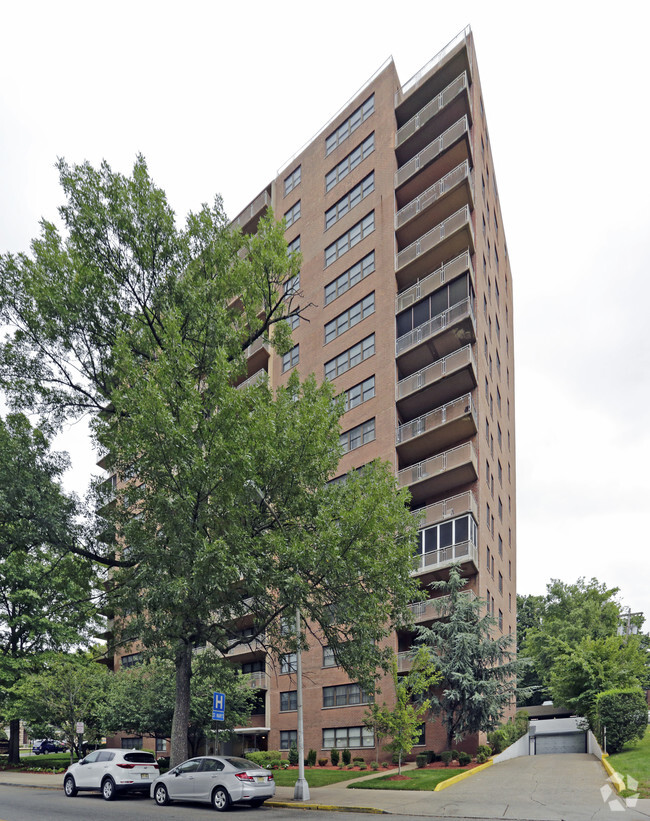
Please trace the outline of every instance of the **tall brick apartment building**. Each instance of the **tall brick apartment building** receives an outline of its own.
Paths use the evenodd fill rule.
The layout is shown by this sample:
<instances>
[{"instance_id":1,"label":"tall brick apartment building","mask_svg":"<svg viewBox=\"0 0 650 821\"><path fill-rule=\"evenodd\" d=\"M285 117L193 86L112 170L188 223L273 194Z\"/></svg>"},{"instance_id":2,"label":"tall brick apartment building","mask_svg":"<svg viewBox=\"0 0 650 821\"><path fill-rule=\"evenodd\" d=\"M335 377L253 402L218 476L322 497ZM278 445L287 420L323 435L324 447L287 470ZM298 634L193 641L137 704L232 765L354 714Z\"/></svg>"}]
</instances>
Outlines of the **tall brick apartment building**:
<instances>
[{"instance_id":1,"label":"tall brick apartment building","mask_svg":"<svg viewBox=\"0 0 650 821\"><path fill-rule=\"evenodd\" d=\"M438 611L430 604L428 584L444 576L451 562L460 562L469 595L482 597L503 633L513 633L516 626L516 511L512 281L472 35L466 28L406 84L401 84L390 59L235 220L244 232L253 232L267 207L286 220L288 245L303 254L299 282L288 283L315 307L293 328L294 349L280 357L260 343L252 347L248 364L249 380L267 373L271 386L284 383L293 369L332 381L338 393L346 392L348 409L341 421L343 449L340 476L378 457L392 464L400 485L410 488L413 510L421 522L419 549L413 572L422 583L422 600L412 606L415 624L430 623ZM363 727L366 696L344 673L328 650L315 642L303 656L305 750L344 747L370 760L376 753L373 733ZM258 707L248 727L239 729L238 752L253 748L288 749L297 732L295 658L270 659L255 642L237 646L230 655L259 691ZM391 638L400 670L407 671L413 634L397 633ZM439 752L447 745L441 725L427 721L420 743Z\"/></svg>"}]
</instances>

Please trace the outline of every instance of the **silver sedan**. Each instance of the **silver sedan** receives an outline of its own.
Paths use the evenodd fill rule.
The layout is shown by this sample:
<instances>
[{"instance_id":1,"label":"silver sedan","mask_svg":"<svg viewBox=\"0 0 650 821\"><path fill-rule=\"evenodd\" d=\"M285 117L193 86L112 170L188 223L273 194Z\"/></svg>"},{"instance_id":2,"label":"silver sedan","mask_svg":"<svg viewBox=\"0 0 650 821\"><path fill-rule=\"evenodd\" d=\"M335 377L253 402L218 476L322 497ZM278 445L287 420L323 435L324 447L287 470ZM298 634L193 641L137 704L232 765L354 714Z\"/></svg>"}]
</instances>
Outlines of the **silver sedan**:
<instances>
[{"instance_id":1,"label":"silver sedan","mask_svg":"<svg viewBox=\"0 0 650 821\"><path fill-rule=\"evenodd\" d=\"M165 774L157 778L151 786L150 795L160 807L172 800L192 801L210 803L218 811L225 811L234 803L247 803L254 807L260 806L265 800L275 795L275 783L272 772L246 759L229 756L205 756L191 759L182 763Z\"/></svg>"}]
</instances>

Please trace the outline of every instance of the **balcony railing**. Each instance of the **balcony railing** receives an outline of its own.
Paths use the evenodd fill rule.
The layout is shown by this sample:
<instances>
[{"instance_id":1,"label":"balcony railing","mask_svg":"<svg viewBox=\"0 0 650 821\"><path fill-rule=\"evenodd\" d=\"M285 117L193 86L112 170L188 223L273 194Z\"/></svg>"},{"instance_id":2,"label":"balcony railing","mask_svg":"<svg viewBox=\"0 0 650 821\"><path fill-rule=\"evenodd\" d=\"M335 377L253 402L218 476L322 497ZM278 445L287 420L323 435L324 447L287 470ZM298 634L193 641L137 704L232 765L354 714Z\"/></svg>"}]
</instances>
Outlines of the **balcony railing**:
<instances>
[{"instance_id":1,"label":"balcony railing","mask_svg":"<svg viewBox=\"0 0 650 821\"><path fill-rule=\"evenodd\" d=\"M455 168L398 211L395 217L395 227L396 231L447 193L465 180L467 180L471 190L472 200L474 199L474 185L470 170L469 162L466 160Z\"/></svg>"},{"instance_id":2,"label":"balcony railing","mask_svg":"<svg viewBox=\"0 0 650 821\"><path fill-rule=\"evenodd\" d=\"M475 319L473 299L467 298L460 302L403 335L396 340L396 357L400 355L413 346L418 345L452 325L469 317L475 326Z\"/></svg>"},{"instance_id":3,"label":"balcony railing","mask_svg":"<svg viewBox=\"0 0 650 821\"><path fill-rule=\"evenodd\" d=\"M400 270L423 254L429 251L445 239L463 228L468 227L471 233L473 246L473 231L469 206L465 205L453 214L420 237L396 255L396 271Z\"/></svg>"},{"instance_id":4,"label":"balcony railing","mask_svg":"<svg viewBox=\"0 0 650 821\"><path fill-rule=\"evenodd\" d=\"M396 313L399 313L434 291L446 282L458 276L464 272L469 270L472 280L474 280L473 268L469 251L465 251L453 259L421 279L417 280L414 284L397 294L396 299Z\"/></svg>"},{"instance_id":5,"label":"balcony railing","mask_svg":"<svg viewBox=\"0 0 650 821\"><path fill-rule=\"evenodd\" d=\"M478 521L478 505L474 494L470 491L465 492L434 503L425 507L413 511L413 515L421 528L437 524L447 519L469 513Z\"/></svg>"},{"instance_id":6,"label":"balcony railing","mask_svg":"<svg viewBox=\"0 0 650 821\"><path fill-rule=\"evenodd\" d=\"M427 621L432 619L443 618L449 614L451 599L451 595L447 595L410 604L409 609L413 616L415 622ZM471 590L466 590L459 593L463 598L471 601L476 599L476 594Z\"/></svg>"},{"instance_id":7,"label":"balcony railing","mask_svg":"<svg viewBox=\"0 0 650 821\"><path fill-rule=\"evenodd\" d=\"M467 72L464 72L450 83L446 88L430 101L397 131L396 140L396 149L400 146L420 128L463 91L469 87Z\"/></svg>"},{"instance_id":8,"label":"balcony railing","mask_svg":"<svg viewBox=\"0 0 650 821\"><path fill-rule=\"evenodd\" d=\"M471 394L466 394L411 421L397 427L396 434L396 445L400 445L443 426L455 420L471 415L476 426L476 411Z\"/></svg>"},{"instance_id":9,"label":"balcony railing","mask_svg":"<svg viewBox=\"0 0 650 821\"><path fill-rule=\"evenodd\" d=\"M451 53L459 44L468 40L471 32L470 26L467 26L460 32L430 60L416 74L403 84L399 90L395 93L395 107L397 107L402 100L419 86L423 79ZM471 60L471 52L468 47L468 59Z\"/></svg>"},{"instance_id":10,"label":"balcony railing","mask_svg":"<svg viewBox=\"0 0 650 821\"><path fill-rule=\"evenodd\" d=\"M247 206L240 213L231 223L232 227L242 227L245 225L264 209L271 204L271 198L266 188Z\"/></svg>"},{"instance_id":11,"label":"balcony railing","mask_svg":"<svg viewBox=\"0 0 650 821\"><path fill-rule=\"evenodd\" d=\"M432 456L427 459L398 471L398 482L400 487L407 486L417 483L470 463L477 465L477 456L475 448L472 442L467 442L449 450Z\"/></svg>"},{"instance_id":12,"label":"balcony railing","mask_svg":"<svg viewBox=\"0 0 650 821\"><path fill-rule=\"evenodd\" d=\"M396 401L402 399L421 389L433 384L447 375L455 372L464 367L471 366L476 372L476 364L471 345L466 346L436 361L417 372L399 381L396 386Z\"/></svg>"},{"instance_id":13,"label":"balcony railing","mask_svg":"<svg viewBox=\"0 0 650 821\"><path fill-rule=\"evenodd\" d=\"M266 370L260 369L255 373L237 386L238 389L244 389L255 385L264 380L268 375Z\"/></svg>"},{"instance_id":14,"label":"balcony railing","mask_svg":"<svg viewBox=\"0 0 650 821\"><path fill-rule=\"evenodd\" d=\"M265 689L269 689L269 677L267 673L262 671L258 671L247 674L249 680L249 684L251 688Z\"/></svg>"},{"instance_id":15,"label":"balcony railing","mask_svg":"<svg viewBox=\"0 0 650 821\"><path fill-rule=\"evenodd\" d=\"M412 573L416 574L444 568L456 562L463 562L472 561L478 568L478 547L470 540L416 556L413 558L414 565Z\"/></svg>"},{"instance_id":16,"label":"balcony railing","mask_svg":"<svg viewBox=\"0 0 650 821\"><path fill-rule=\"evenodd\" d=\"M270 344L262 337L260 337L245 349L245 357L250 358L255 354L263 350L270 354Z\"/></svg>"},{"instance_id":17,"label":"balcony railing","mask_svg":"<svg viewBox=\"0 0 650 821\"><path fill-rule=\"evenodd\" d=\"M395 173L395 188L398 188L413 176L436 159L439 155L469 132L469 121L466 114L425 147L415 156L398 169Z\"/></svg>"},{"instance_id":18,"label":"balcony railing","mask_svg":"<svg viewBox=\"0 0 650 821\"><path fill-rule=\"evenodd\" d=\"M239 643L232 645L227 652L228 657L232 657L255 652L265 651L264 636L249 639L248 641L245 636L238 640Z\"/></svg>"}]
</instances>

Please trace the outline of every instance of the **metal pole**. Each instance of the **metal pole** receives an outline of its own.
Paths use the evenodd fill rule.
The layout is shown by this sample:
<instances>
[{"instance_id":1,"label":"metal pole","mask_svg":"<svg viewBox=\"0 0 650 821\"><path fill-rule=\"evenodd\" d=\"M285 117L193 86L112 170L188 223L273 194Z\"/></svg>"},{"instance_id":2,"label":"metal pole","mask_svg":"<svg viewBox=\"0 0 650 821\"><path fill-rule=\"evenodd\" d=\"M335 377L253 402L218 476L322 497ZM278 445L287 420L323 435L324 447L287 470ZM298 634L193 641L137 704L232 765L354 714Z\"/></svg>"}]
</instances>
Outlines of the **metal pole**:
<instances>
[{"instance_id":1,"label":"metal pole","mask_svg":"<svg viewBox=\"0 0 650 821\"><path fill-rule=\"evenodd\" d=\"M297 695L297 714L298 724L297 735L298 757L299 772L294 791L294 799L306 801L310 799L309 787L304 775L304 747L302 681L302 668L300 638L301 633L300 620L300 610L296 607L296 631L298 643L296 653Z\"/></svg>"}]
</instances>

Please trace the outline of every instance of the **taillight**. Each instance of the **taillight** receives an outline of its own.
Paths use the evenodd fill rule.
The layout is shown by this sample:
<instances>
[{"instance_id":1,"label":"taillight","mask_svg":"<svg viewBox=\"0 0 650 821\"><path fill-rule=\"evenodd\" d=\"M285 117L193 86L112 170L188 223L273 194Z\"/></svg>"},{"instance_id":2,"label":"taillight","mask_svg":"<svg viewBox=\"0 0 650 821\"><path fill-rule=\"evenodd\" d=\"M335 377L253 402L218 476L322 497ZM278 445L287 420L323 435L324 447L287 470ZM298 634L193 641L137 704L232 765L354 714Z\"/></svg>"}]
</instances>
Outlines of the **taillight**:
<instances>
[{"instance_id":1,"label":"taillight","mask_svg":"<svg viewBox=\"0 0 650 821\"><path fill-rule=\"evenodd\" d=\"M269 782L270 781L273 781L274 779L273 773L272 775L271 773L268 777Z\"/></svg>"},{"instance_id":2,"label":"taillight","mask_svg":"<svg viewBox=\"0 0 650 821\"><path fill-rule=\"evenodd\" d=\"M249 775L245 772L235 773L235 777L241 781L252 782L256 781L255 780L254 776Z\"/></svg>"},{"instance_id":3,"label":"taillight","mask_svg":"<svg viewBox=\"0 0 650 821\"><path fill-rule=\"evenodd\" d=\"M118 763L117 766L121 768L128 769L132 769L136 766L134 765L136 764L123 762L124 763Z\"/></svg>"}]
</instances>

